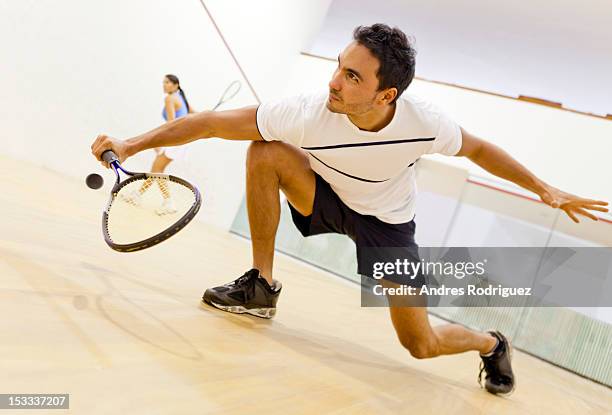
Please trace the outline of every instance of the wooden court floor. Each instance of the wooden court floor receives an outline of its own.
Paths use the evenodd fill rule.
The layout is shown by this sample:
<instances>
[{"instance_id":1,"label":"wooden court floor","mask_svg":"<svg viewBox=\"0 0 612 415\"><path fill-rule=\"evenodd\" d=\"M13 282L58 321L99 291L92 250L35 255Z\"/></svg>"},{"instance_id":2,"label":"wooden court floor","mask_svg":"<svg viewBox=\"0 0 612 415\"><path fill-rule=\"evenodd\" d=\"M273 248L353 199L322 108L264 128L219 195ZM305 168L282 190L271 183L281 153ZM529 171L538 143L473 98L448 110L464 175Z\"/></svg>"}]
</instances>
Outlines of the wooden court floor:
<instances>
[{"instance_id":1,"label":"wooden court floor","mask_svg":"<svg viewBox=\"0 0 612 415\"><path fill-rule=\"evenodd\" d=\"M276 318L271 321L229 314L199 305L204 288L226 282L242 274L250 265L249 242L197 222L169 241L147 251L123 255L109 250L100 237L100 215L106 192L87 190L84 182L0 156L3 189L0 193L0 393L70 393L71 410L53 410L46 413L103 414L550 414L612 414L612 391L517 351L513 360L519 386L509 398L494 397L480 389L476 381L479 358L474 353L423 360L415 360L396 342L386 309L360 309L358 287L281 255L276 258L276 276L284 285ZM45 410L22 411L18 414L45 414Z\"/></svg>"}]
</instances>

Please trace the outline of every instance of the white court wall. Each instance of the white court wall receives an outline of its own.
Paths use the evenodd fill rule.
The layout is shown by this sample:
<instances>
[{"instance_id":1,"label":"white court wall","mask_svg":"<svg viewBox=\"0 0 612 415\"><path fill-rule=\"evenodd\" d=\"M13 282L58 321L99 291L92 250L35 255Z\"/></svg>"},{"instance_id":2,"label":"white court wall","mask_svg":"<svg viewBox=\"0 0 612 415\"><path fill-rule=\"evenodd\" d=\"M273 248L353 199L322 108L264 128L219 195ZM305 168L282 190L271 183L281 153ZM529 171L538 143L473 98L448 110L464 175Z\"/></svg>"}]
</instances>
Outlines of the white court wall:
<instances>
[{"instance_id":1,"label":"white court wall","mask_svg":"<svg viewBox=\"0 0 612 415\"><path fill-rule=\"evenodd\" d=\"M504 2L485 0L390 0L378 2L366 0L333 0L322 28L307 51L316 55L334 58L355 26L383 21L392 26L396 25L416 37L419 54L418 72L421 77L516 97L524 95L561 103L567 108L604 115L612 113L612 102L609 91L601 86L609 83L609 75L612 71L612 56L607 52L612 41L612 28L610 24L612 5L609 0L591 0L587 2L547 0Z\"/></svg>"},{"instance_id":2,"label":"white court wall","mask_svg":"<svg viewBox=\"0 0 612 415\"><path fill-rule=\"evenodd\" d=\"M121 138L127 138L160 125L163 102L161 83L164 73L177 73L191 104L198 110L211 108L228 83L241 76L198 0L131 0L79 1L23 0L0 2L0 89L2 96L0 103L0 153L37 164L79 178L102 169L91 156L89 146L96 135L103 132ZM260 96L269 98L283 88L289 68L288 57L296 58L304 40L317 25L308 24L309 19L322 20L328 1L317 2L297 1L292 3L277 0L262 2L232 1L212 1L206 2L224 30L229 26L228 40L236 45L238 58L246 63L246 70ZM205 202L199 218L226 229L230 226L244 193L244 160L247 143L214 139L193 143L186 161L171 166L170 172L192 178L203 190ZM154 155L150 150L127 161L126 166L135 170L147 169ZM243 81L243 88L230 107L255 104L256 100ZM106 171L107 186L113 175ZM0 175L18 173L0 170Z\"/></svg>"},{"instance_id":3,"label":"white court wall","mask_svg":"<svg viewBox=\"0 0 612 415\"><path fill-rule=\"evenodd\" d=\"M2 66L0 82L3 98L0 102L2 153L80 178L92 171L101 172L101 167L90 154L90 145L96 135L103 132L119 138L127 138L160 125L163 102L162 79L165 73L177 73L191 104L197 109L210 108L228 83L241 77L197 0L172 1L116 0L82 2L77 0L53 1L25 0L17 2L0 2L0 27ZM224 218L229 222L228 206L238 205L242 192L227 193L223 190L241 186L245 143L234 143L224 146L216 140L194 145L189 158L189 172L197 170L196 179L206 194L218 195L205 205L201 218ZM126 166L135 170L147 169L153 157L152 149L128 161ZM232 105L254 104L255 100L245 87ZM221 176L227 181L227 186L218 186ZM185 165L176 164L176 170L185 172ZM106 171L107 186L113 175Z\"/></svg>"}]
</instances>

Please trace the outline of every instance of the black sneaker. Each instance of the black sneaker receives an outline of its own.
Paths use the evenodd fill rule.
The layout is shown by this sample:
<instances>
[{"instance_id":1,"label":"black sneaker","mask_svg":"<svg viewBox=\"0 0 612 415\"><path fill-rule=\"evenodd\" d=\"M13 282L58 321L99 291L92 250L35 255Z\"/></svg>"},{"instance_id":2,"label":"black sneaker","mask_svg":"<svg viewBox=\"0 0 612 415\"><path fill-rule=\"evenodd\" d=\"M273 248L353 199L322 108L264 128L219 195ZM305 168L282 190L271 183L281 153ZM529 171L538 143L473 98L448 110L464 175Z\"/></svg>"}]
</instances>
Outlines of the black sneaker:
<instances>
[{"instance_id":1,"label":"black sneaker","mask_svg":"<svg viewBox=\"0 0 612 415\"><path fill-rule=\"evenodd\" d=\"M478 381L481 386L482 374L484 370L486 372L485 381L485 387L487 391L493 394L504 395L508 395L513 392L515 385L514 375L511 367L512 349L509 341L499 331L489 331L490 334L497 338L499 342L492 356L480 356L482 360L478 377Z\"/></svg>"},{"instance_id":2,"label":"black sneaker","mask_svg":"<svg viewBox=\"0 0 612 415\"><path fill-rule=\"evenodd\" d=\"M207 289L202 298L205 303L225 311L240 314L246 313L263 318L272 318L276 312L276 304L282 287L280 283L275 280L271 287L265 279L260 277L258 269L251 269L242 276L234 281L221 286Z\"/></svg>"}]
</instances>

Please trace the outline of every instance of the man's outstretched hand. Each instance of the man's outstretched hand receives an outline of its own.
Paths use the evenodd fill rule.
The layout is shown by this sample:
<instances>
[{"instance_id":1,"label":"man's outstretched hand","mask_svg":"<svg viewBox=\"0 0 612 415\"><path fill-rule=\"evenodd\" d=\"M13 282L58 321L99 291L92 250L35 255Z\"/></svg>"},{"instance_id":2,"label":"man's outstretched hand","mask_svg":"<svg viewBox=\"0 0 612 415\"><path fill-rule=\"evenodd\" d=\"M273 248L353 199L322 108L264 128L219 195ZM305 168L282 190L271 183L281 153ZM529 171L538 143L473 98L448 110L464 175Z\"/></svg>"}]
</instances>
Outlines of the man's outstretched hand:
<instances>
[{"instance_id":1,"label":"man's outstretched hand","mask_svg":"<svg viewBox=\"0 0 612 415\"><path fill-rule=\"evenodd\" d=\"M579 223L578 215L585 216L593 220L598 220L596 216L588 211L593 211L608 212L608 208L602 207L608 205L608 202L582 198L562 191L552 186L546 186L545 190L540 195L541 200L548 205L554 208L562 209L574 222Z\"/></svg>"}]
</instances>

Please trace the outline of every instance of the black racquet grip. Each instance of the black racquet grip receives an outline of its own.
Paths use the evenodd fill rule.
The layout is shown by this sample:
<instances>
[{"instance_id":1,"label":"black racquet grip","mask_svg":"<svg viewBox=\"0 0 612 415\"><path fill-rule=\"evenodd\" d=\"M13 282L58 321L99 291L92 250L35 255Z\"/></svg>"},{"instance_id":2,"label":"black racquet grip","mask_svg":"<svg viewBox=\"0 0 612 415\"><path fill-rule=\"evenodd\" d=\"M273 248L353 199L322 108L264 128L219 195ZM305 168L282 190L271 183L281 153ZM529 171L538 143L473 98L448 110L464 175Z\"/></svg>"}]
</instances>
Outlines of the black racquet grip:
<instances>
[{"instance_id":1,"label":"black racquet grip","mask_svg":"<svg viewBox=\"0 0 612 415\"><path fill-rule=\"evenodd\" d=\"M118 159L115 153L111 150L107 150L103 152L101 156L102 160L110 164L111 163L115 161L118 161Z\"/></svg>"}]
</instances>

